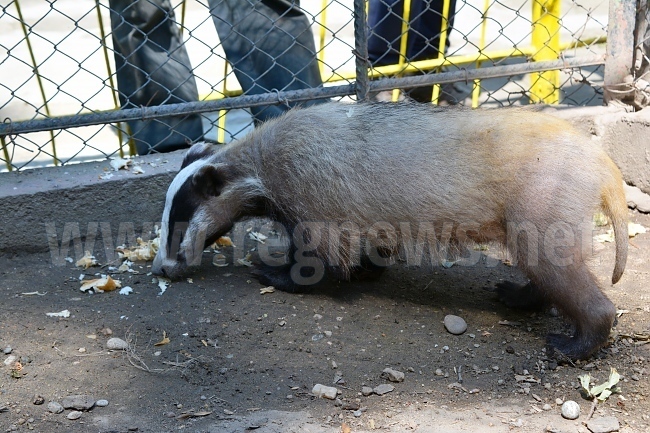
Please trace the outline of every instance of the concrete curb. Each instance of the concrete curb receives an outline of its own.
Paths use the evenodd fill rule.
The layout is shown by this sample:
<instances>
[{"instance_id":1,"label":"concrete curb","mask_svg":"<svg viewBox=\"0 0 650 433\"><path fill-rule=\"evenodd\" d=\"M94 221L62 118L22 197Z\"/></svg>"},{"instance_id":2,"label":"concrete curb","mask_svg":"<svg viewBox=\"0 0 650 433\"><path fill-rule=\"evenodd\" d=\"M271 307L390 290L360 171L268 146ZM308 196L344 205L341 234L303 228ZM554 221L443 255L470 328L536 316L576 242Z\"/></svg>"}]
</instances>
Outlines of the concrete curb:
<instances>
[{"instance_id":1,"label":"concrete curb","mask_svg":"<svg viewBox=\"0 0 650 433\"><path fill-rule=\"evenodd\" d=\"M131 226L137 236L141 235L143 226L147 232L161 217L166 189L181 165L183 151L166 154L137 157L133 161L143 169L144 174L135 174L130 170L114 171L108 161L94 162L0 174L0 253L34 253L47 252L54 228L58 241L62 239L66 225L70 236L75 236L75 225L84 241L90 223L97 223L111 228L114 241L120 243L119 234ZM103 175L110 178L99 178Z\"/></svg>"},{"instance_id":2,"label":"concrete curb","mask_svg":"<svg viewBox=\"0 0 650 433\"><path fill-rule=\"evenodd\" d=\"M71 257L79 256L89 228L91 240L103 238L105 254L111 257L113 247L142 234L146 235L161 217L166 190L181 165L183 151L166 154L137 157L134 161L144 170L144 174L135 174L129 170L113 171L108 161L97 162L0 174L0 253L9 254L53 252L53 259L63 260L61 256L69 251ZM579 128L591 134L595 144L602 145L620 167L627 183L637 186L646 193L650 193L650 142L647 138L650 130L650 109L635 113L627 113L619 107L546 107L541 110L569 120ZM75 253L57 245L66 239ZM114 174L110 179L99 178L106 173ZM58 246L54 252L49 246Z\"/></svg>"}]
</instances>

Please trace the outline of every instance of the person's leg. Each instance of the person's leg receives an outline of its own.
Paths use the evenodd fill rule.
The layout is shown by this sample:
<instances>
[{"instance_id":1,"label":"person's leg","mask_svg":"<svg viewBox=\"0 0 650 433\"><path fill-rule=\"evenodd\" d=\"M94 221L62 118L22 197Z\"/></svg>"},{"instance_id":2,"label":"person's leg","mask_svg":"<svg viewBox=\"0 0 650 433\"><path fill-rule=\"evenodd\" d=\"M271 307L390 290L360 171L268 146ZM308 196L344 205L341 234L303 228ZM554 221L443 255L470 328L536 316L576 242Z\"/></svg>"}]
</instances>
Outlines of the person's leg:
<instances>
[{"instance_id":1,"label":"person's leg","mask_svg":"<svg viewBox=\"0 0 650 433\"><path fill-rule=\"evenodd\" d=\"M321 86L322 82L317 62L314 40L309 21L302 10L293 2L282 0L261 0L252 3L244 0L209 0L211 14L227 59L230 63L245 94L250 95L275 91L294 90ZM257 122L262 121L280 114L289 108L286 104L272 106L251 108ZM310 105L319 101L303 104Z\"/></svg>"},{"instance_id":2,"label":"person's leg","mask_svg":"<svg viewBox=\"0 0 650 433\"><path fill-rule=\"evenodd\" d=\"M169 0L109 0L110 14L119 97L122 109L194 101L198 100L198 94L190 62L177 26L175 22L173 9ZM170 116L155 120L139 121L129 121L128 123L139 154L146 154L154 151L165 152L187 147L193 142L202 138L203 134L202 123L199 115L185 115L181 116Z\"/></svg>"}]
</instances>

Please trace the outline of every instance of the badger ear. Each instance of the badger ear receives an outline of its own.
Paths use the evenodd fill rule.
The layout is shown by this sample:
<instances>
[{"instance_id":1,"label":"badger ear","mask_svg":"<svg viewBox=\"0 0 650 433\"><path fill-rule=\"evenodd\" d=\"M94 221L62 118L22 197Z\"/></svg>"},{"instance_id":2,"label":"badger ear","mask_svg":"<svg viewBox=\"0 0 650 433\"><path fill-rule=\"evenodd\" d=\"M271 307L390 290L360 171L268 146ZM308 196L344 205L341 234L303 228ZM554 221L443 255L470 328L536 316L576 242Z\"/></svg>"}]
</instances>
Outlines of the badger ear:
<instances>
[{"instance_id":1,"label":"badger ear","mask_svg":"<svg viewBox=\"0 0 650 433\"><path fill-rule=\"evenodd\" d=\"M214 154L216 150L216 146L212 144L205 142L198 142L191 147L184 156L181 167L181 170L192 163L196 161L210 156Z\"/></svg>"},{"instance_id":2,"label":"badger ear","mask_svg":"<svg viewBox=\"0 0 650 433\"><path fill-rule=\"evenodd\" d=\"M192 185L195 190L204 197L213 196L219 196L224 188L232 178L232 173L228 166L221 164L217 165L213 164L206 164L199 168L192 178Z\"/></svg>"}]
</instances>

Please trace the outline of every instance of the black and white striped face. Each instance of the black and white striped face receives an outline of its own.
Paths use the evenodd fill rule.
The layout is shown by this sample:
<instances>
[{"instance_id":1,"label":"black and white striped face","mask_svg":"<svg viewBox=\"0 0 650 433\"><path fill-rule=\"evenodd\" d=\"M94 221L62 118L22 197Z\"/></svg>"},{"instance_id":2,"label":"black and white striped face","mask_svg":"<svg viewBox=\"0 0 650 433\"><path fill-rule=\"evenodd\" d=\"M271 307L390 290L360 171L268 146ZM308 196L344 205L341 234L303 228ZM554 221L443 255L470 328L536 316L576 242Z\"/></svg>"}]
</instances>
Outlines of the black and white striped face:
<instances>
[{"instance_id":1,"label":"black and white striped face","mask_svg":"<svg viewBox=\"0 0 650 433\"><path fill-rule=\"evenodd\" d=\"M221 192L229 181L229 171L224 164L214 163L211 158L214 154L213 146L205 143L197 143L186 153L180 172L176 175L167 192L161 227L159 250L153 262L152 270L153 274L173 278L179 277L187 267L199 265L204 248L231 229L234 217L228 210L232 208L221 198Z\"/></svg>"}]
</instances>

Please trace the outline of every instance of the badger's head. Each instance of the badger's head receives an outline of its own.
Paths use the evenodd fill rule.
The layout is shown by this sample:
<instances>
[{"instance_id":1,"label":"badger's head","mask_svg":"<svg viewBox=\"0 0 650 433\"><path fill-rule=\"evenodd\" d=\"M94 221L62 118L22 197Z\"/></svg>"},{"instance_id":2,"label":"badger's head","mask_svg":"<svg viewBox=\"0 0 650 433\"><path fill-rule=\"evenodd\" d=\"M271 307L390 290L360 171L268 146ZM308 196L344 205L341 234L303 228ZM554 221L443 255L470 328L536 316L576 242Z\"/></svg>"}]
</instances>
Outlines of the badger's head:
<instances>
[{"instance_id":1,"label":"badger's head","mask_svg":"<svg viewBox=\"0 0 650 433\"><path fill-rule=\"evenodd\" d=\"M260 183L246 178L243 174L241 168L223 162L211 144L197 143L185 155L181 168L168 189L161 225L159 249L152 266L152 272L156 275L172 278L178 278L187 267L200 265L202 251L230 230L235 222L245 214L251 203L256 202L255 184Z\"/></svg>"}]
</instances>

